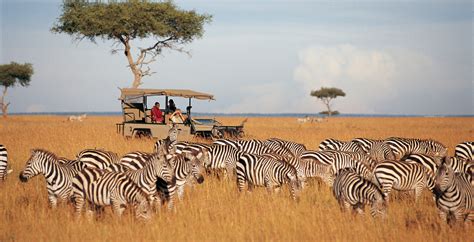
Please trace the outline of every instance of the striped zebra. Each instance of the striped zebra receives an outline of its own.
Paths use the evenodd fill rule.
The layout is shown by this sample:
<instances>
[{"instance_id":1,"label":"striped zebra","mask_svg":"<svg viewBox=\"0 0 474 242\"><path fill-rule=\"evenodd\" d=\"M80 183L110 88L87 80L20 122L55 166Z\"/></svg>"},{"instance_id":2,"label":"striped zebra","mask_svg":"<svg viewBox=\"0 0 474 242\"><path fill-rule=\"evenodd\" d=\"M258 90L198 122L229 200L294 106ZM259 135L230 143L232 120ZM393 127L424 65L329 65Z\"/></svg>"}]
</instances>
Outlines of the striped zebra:
<instances>
[{"instance_id":1,"label":"striped zebra","mask_svg":"<svg viewBox=\"0 0 474 242\"><path fill-rule=\"evenodd\" d=\"M0 144L0 181L2 181L6 179L7 174L11 173L12 171L13 170L8 170L8 154L7 150L5 146Z\"/></svg>"},{"instance_id":2,"label":"striped zebra","mask_svg":"<svg viewBox=\"0 0 474 242\"><path fill-rule=\"evenodd\" d=\"M295 168L297 172L297 177L301 184L301 188L304 189L306 181L305 166L304 168L301 159L298 158L285 156L272 153L266 153L261 155L261 156L271 158L279 161L284 162L289 164Z\"/></svg>"},{"instance_id":3,"label":"striped zebra","mask_svg":"<svg viewBox=\"0 0 474 242\"><path fill-rule=\"evenodd\" d=\"M310 159L301 159L301 164L305 178L312 178L317 177L319 178L330 187L332 187L333 186L334 176L331 165L323 164L316 160Z\"/></svg>"},{"instance_id":4,"label":"striped zebra","mask_svg":"<svg viewBox=\"0 0 474 242\"><path fill-rule=\"evenodd\" d=\"M347 142L338 140L331 138L329 138L322 141L319 146L319 151L330 150L338 150Z\"/></svg>"},{"instance_id":5,"label":"striped zebra","mask_svg":"<svg viewBox=\"0 0 474 242\"><path fill-rule=\"evenodd\" d=\"M455 157L457 157L461 159L470 160L474 160L474 154L473 156L474 150L474 142L463 142L455 146Z\"/></svg>"},{"instance_id":6,"label":"striped zebra","mask_svg":"<svg viewBox=\"0 0 474 242\"><path fill-rule=\"evenodd\" d=\"M386 202L383 194L377 186L370 181L365 179L359 175L351 168L345 168L338 171L334 180L333 189L333 193L339 204L342 210L353 210L360 214L363 214L365 205L371 205L370 213L374 218L379 216L383 218L386 216Z\"/></svg>"},{"instance_id":7,"label":"striped zebra","mask_svg":"<svg viewBox=\"0 0 474 242\"><path fill-rule=\"evenodd\" d=\"M84 167L89 168L106 169L106 167L114 163L118 163L119 162L119 158L117 154L113 152L97 149L86 149L82 151L76 156L79 162L83 163Z\"/></svg>"},{"instance_id":8,"label":"striped zebra","mask_svg":"<svg viewBox=\"0 0 474 242\"><path fill-rule=\"evenodd\" d=\"M297 173L295 168L288 164L268 157L250 154L243 154L237 162L236 166L237 176L237 184L239 192L243 191L246 184L248 185L248 190L251 191L254 186L265 186L268 192L272 192L275 188L279 189L282 185L288 183L290 187L290 192L291 196L294 200L298 200L300 189L300 183L297 177Z\"/></svg>"},{"instance_id":9,"label":"striped zebra","mask_svg":"<svg viewBox=\"0 0 474 242\"><path fill-rule=\"evenodd\" d=\"M204 181L204 168L201 164L200 157L203 155L201 151L195 151L191 152L183 152L182 154L178 154L174 155L174 157L169 160L174 169L174 175L176 178L176 183L174 184L165 183L162 179L158 179L156 183L158 193L163 203L166 202L168 203L168 209L172 209L174 206L175 195L177 194L180 200L183 198L185 185L191 183L189 182L195 181L199 184L202 184Z\"/></svg>"},{"instance_id":10,"label":"striped zebra","mask_svg":"<svg viewBox=\"0 0 474 242\"><path fill-rule=\"evenodd\" d=\"M387 160L395 160L395 155L389 145L383 140L379 140L364 138L356 138L351 141L353 143L357 143L364 152L368 154L369 158L370 157L378 163Z\"/></svg>"},{"instance_id":11,"label":"striped zebra","mask_svg":"<svg viewBox=\"0 0 474 242\"><path fill-rule=\"evenodd\" d=\"M205 167L210 171L224 171L224 177L231 176L234 174L236 163L241 153L240 151L232 146L228 145L214 145L207 151L209 159L209 165Z\"/></svg>"},{"instance_id":12,"label":"striped zebra","mask_svg":"<svg viewBox=\"0 0 474 242\"><path fill-rule=\"evenodd\" d=\"M287 150L293 157L297 157L301 156L302 153L307 150L305 146L302 144L277 138L270 138L264 141L264 145L265 145L272 149L276 151L280 149Z\"/></svg>"},{"instance_id":13,"label":"striped zebra","mask_svg":"<svg viewBox=\"0 0 474 242\"><path fill-rule=\"evenodd\" d=\"M456 173L447 163L443 162L440 166L436 174L435 181L436 186L435 187L434 192L436 196L436 206L437 206L439 215L441 219L449 224L454 218L454 221L463 221L467 223L474 220L474 187L470 182L465 174L466 173Z\"/></svg>"},{"instance_id":14,"label":"striped zebra","mask_svg":"<svg viewBox=\"0 0 474 242\"><path fill-rule=\"evenodd\" d=\"M374 181L376 181L381 188L385 197L387 202L392 189L402 191L415 190L415 201L417 201L425 187L432 191L434 187L434 177L423 165L412 163L407 163L396 161L387 161L378 164L374 170Z\"/></svg>"},{"instance_id":15,"label":"striped zebra","mask_svg":"<svg viewBox=\"0 0 474 242\"><path fill-rule=\"evenodd\" d=\"M439 157L443 157L447 155L448 150L446 146L437 141L429 139L425 140L420 139L404 138L396 137L386 138L385 142L389 145L393 152L395 156L396 160L401 160L405 156L412 154L423 154L435 156Z\"/></svg>"},{"instance_id":16,"label":"striped zebra","mask_svg":"<svg viewBox=\"0 0 474 242\"><path fill-rule=\"evenodd\" d=\"M156 153L152 155L148 155L148 159L142 164L143 166L137 169L133 169L138 166L135 166L117 170L115 166L108 166L107 171L117 172L121 172L127 176L136 184L142 189L147 196L148 200L152 203L157 200L156 194L157 190L156 184L158 179L163 180L167 184L171 186L176 186L176 179L174 175L174 171L173 166L169 163L164 154L160 153ZM125 163L121 163L122 166L125 166Z\"/></svg>"},{"instance_id":17,"label":"striped zebra","mask_svg":"<svg viewBox=\"0 0 474 242\"><path fill-rule=\"evenodd\" d=\"M93 213L92 207L112 206L114 212L120 217L128 204L134 207L135 215L138 219L150 219L152 215L147 197L147 196L141 188L126 175L122 173L111 172L104 170L87 168L83 170L74 177L73 182L73 197L75 205L76 216L80 216L85 204L88 215Z\"/></svg>"},{"instance_id":18,"label":"striped zebra","mask_svg":"<svg viewBox=\"0 0 474 242\"><path fill-rule=\"evenodd\" d=\"M168 153L174 153L175 146L178 141L177 142L178 138L179 130L177 125L175 124L173 124L171 128L170 128L168 132L168 136L164 139L158 140L156 141L154 147L154 151L155 153L159 152L160 149L158 149L162 146L166 147L167 154Z\"/></svg>"},{"instance_id":19,"label":"striped zebra","mask_svg":"<svg viewBox=\"0 0 474 242\"><path fill-rule=\"evenodd\" d=\"M473 186L474 186L474 161L472 160L466 160L461 158L455 157L446 157L443 160L444 163L449 166L454 170L454 172L464 173Z\"/></svg>"},{"instance_id":20,"label":"striped zebra","mask_svg":"<svg viewBox=\"0 0 474 242\"><path fill-rule=\"evenodd\" d=\"M48 151L40 149L33 149L30 157L26 163L24 170L20 173L19 178L22 182L26 182L33 177L40 174L44 175L47 184L47 188L49 204L52 208L56 208L58 200L67 201L72 194L72 183L73 177L79 172L69 164L63 164L59 162L56 155Z\"/></svg>"},{"instance_id":21,"label":"striped zebra","mask_svg":"<svg viewBox=\"0 0 474 242\"><path fill-rule=\"evenodd\" d=\"M213 142L216 145L231 146L238 149L241 153L246 153L259 155L269 153L275 153L275 150L272 149L265 145L264 141L259 140L255 139L247 140L236 140L220 139Z\"/></svg>"},{"instance_id":22,"label":"striped zebra","mask_svg":"<svg viewBox=\"0 0 474 242\"><path fill-rule=\"evenodd\" d=\"M363 162L355 158L354 154L349 152L337 151L325 151L333 154L333 160L331 164L332 170L334 174L337 174L339 170L346 168L351 168L355 170L358 174L368 180L370 180L373 178L373 174L369 166Z\"/></svg>"}]
</instances>

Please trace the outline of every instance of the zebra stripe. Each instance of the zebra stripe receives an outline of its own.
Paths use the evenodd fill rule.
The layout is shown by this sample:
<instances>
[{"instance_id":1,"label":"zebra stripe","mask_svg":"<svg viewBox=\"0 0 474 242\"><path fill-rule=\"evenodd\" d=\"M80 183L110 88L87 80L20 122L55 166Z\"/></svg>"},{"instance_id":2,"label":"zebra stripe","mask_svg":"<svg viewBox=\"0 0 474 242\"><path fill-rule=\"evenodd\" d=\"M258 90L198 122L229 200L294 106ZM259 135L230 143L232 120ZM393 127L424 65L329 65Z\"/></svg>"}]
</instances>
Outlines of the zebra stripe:
<instances>
[{"instance_id":1,"label":"zebra stripe","mask_svg":"<svg viewBox=\"0 0 474 242\"><path fill-rule=\"evenodd\" d=\"M334 161L334 155L332 152L322 151L306 151L301 154L300 159L307 159L314 160L322 164L327 165L332 165L332 164Z\"/></svg>"},{"instance_id":2,"label":"zebra stripe","mask_svg":"<svg viewBox=\"0 0 474 242\"><path fill-rule=\"evenodd\" d=\"M214 145L207 151L210 162L209 163L210 165L206 167L209 170L216 170L214 171L225 170L224 176L230 175L234 174L236 163L241 153L236 149L232 146L224 145Z\"/></svg>"},{"instance_id":3,"label":"zebra stripe","mask_svg":"<svg viewBox=\"0 0 474 242\"><path fill-rule=\"evenodd\" d=\"M384 140L379 140L364 138L356 138L351 141L353 143L357 143L365 153L367 153L369 157L370 157L378 163L387 160L395 160L395 156L392 150L388 144L386 144Z\"/></svg>"},{"instance_id":4,"label":"zebra stripe","mask_svg":"<svg viewBox=\"0 0 474 242\"><path fill-rule=\"evenodd\" d=\"M117 154L113 152L109 151L102 150L96 149L88 149L81 151L77 156L77 160L85 165L84 166L84 167L91 168L104 169L108 166L114 163L118 163L119 159Z\"/></svg>"},{"instance_id":5,"label":"zebra stripe","mask_svg":"<svg viewBox=\"0 0 474 242\"><path fill-rule=\"evenodd\" d=\"M289 157L271 153L268 153L261 155L262 156L271 158L279 161L284 162L289 164L296 169L297 173L298 180L301 182L301 186L302 190L305 186L306 178L305 172L305 168L302 163L302 162L299 158Z\"/></svg>"},{"instance_id":6,"label":"zebra stripe","mask_svg":"<svg viewBox=\"0 0 474 242\"><path fill-rule=\"evenodd\" d=\"M303 152L307 150L305 146L302 144L297 143L292 141L289 141L277 138L271 138L264 141L264 145L268 146L270 148L275 151L282 150L284 150L288 152L293 156L291 157L300 157Z\"/></svg>"},{"instance_id":7,"label":"zebra stripe","mask_svg":"<svg viewBox=\"0 0 474 242\"><path fill-rule=\"evenodd\" d=\"M334 180L333 193L341 208L347 210L351 209L361 214L364 212L365 205L371 205L371 215L374 217L380 216L385 217L386 213L386 203L383 194L377 186L370 181L365 179L357 174L355 171L350 168L346 168L339 171Z\"/></svg>"},{"instance_id":8,"label":"zebra stripe","mask_svg":"<svg viewBox=\"0 0 474 242\"><path fill-rule=\"evenodd\" d=\"M435 179L436 186L434 190L436 197L436 206L437 206L439 215L444 222L451 223L452 217L456 221L462 220L465 222L473 221L474 217L474 187L468 180L467 176L463 173L455 173L453 169L447 163L443 162L437 171Z\"/></svg>"},{"instance_id":9,"label":"zebra stripe","mask_svg":"<svg viewBox=\"0 0 474 242\"><path fill-rule=\"evenodd\" d=\"M44 175L47 185L48 197L49 203L52 208L56 208L58 199L65 201L69 199L72 194L72 183L73 177L77 174L78 170L74 169L70 164L61 164L55 154L45 150L40 149L36 149L31 152L30 157L26 163L24 170L20 173L19 178L22 182L26 182L33 177L40 174Z\"/></svg>"},{"instance_id":10,"label":"zebra stripe","mask_svg":"<svg viewBox=\"0 0 474 242\"><path fill-rule=\"evenodd\" d=\"M302 159L301 161L301 165L303 168L303 172L305 177L308 178L318 177L330 187L332 187L333 186L334 176L331 165L323 164L316 160L312 159Z\"/></svg>"},{"instance_id":11,"label":"zebra stripe","mask_svg":"<svg viewBox=\"0 0 474 242\"><path fill-rule=\"evenodd\" d=\"M455 146L455 157L457 157L461 159L470 160L474 160L474 154L473 156L474 150L474 142L463 142Z\"/></svg>"},{"instance_id":12,"label":"zebra stripe","mask_svg":"<svg viewBox=\"0 0 474 242\"><path fill-rule=\"evenodd\" d=\"M156 153L160 152L160 147L164 147L168 154L169 153L174 153L175 146L177 143L177 139L179 131L178 127L176 124L172 124L174 125L169 129L167 138L159 140L156 141L154 145L154 152Z\"/></svg>"},{"instance_id":13,"label":"zebra stripe","mask_svg":"<svg viewBox=\"0 0 474 242\"><path fill-rule=\"evenodd\" d=\"M340 151L327 151L325 152L332 153L334 158L332 163L331 166L334 174L337 174L339 170L346 168L352 168L361 176L368 180L370 180L373 178L373 174L370 169L365 163L360 160L359 161L356 157L358 156L353 153Z\"/></svg>"},{"instance_id":14,"label":"zebra stripe","mask_svg":"<svg viewBox=\"0 0 474 242\"><path fill-rule=\"evenodd\" d=\"M427 187L432 191L434 187L434 178L428 170L423 165L412 163L406 163L395 161L386 161L388 162L383 162L377 165L374 171L375 180L382 189L384 195L388 202L388 197L392 189L403 191L411 190L415 190L415 200L417 201L420 196L423 189Z\"/></svg>"},{"instance_id":15,"label":"zebra stripe","mask_svg":"<svg viewBox=\"0 0 474 242\"><path fill-rule=\"evenodd\" d=\"M7 175L10 172L7 170L8 164L8 153L6 147L0 144L0 181L1 181L5 180Z\"/></svg>"},{"instance_id":16,"label":"zebra stripe","mask_svg":"<svg viewBox=\"0 0 474 242\"><path fill-rule=\"evenodd\" d=\"M338 140L331 138L329 138L324 140L320 143L319 148L320 151L329 150L338 150L347 142Z\"/></svg>"},{"instance_id":17,"label":"zebra stripe","mask_svg":"<svg viewBox=\"0 0 474 242\"><path fill-rule=\"evenodd\" d=\"M76 216L80 215L85 204L89 204L86 208L88 213L92 214L91 208L97 206L101 207L111 205L115 213L120 217L125 209L126 205L130 204L134 206L135 210L135 216L139 219L150 219L152 215L150 211L149 203L146 198L146 195L139 186L132 181L129 177L122 173L118 173L95 169L85 169L74 177L73 184L73 195L75 204Z\"/></svg>"},{"instance_id":18,"label":"zebra stripe","mask_svg":"<svg viewBox=\"0 0 474 242\"><path fill-rule=\"evenodd\" d=\"M271 158L250 154L243 154L237 162L236 166L237 176L237 185L239 191L242 191L247 183L249 191L255 186L265 186L270 193L276 188L279 189L284 183L289 183L291 196L294 200L298 200L300 189L300 183L297 177L297 173L295 168L288 164Z\"/></svg>"},{"instance_id":19,"label":"zebra stripe","mask_svg":"<svg viewBox=\"0 0 474 242\"><path fill-rule=\"evenodd\" d=\"M401 161L405 162L410 162L423 165L433 176L436 174L438 167L441 162L441 160L439 157L435 157L423 154L411 154L403 158L405 159Z\"/></svg>"},{"instance_id":20,"label":"zebra stripe","mask_svg":"<svg viewBox=\"0 0 474 242\"><path fill-rule=\"evenodd\" d=\"M395 155L396 160L401 160L405 156L412 154L423 154L441 157L447 156L447 147L437 141L429 139L427 140L407 138L392 137L385 140L385 141L390 147Z\"/></svg>"}]
</instances>

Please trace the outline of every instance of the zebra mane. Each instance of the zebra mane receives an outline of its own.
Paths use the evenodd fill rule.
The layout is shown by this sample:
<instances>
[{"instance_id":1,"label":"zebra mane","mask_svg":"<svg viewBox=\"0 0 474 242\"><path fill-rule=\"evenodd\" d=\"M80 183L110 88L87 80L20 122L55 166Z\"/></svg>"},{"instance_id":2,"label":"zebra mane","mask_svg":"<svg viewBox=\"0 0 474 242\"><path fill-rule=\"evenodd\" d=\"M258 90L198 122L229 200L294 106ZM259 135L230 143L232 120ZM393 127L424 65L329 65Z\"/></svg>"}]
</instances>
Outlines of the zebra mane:
<instances>
[{"instance_id":1,"label":"zebra mane","mask_svg":"<svg viewBox=\"0 0 474 242\"><path fill-rule=\"evenodd\" d=\"M48 159L52 159L56 161L58 160L58 157L53 153L49 151L44 149L36 148L31 151L32 155L34 155L38 153L48 158Z\"/></svg>"}]
</instances>

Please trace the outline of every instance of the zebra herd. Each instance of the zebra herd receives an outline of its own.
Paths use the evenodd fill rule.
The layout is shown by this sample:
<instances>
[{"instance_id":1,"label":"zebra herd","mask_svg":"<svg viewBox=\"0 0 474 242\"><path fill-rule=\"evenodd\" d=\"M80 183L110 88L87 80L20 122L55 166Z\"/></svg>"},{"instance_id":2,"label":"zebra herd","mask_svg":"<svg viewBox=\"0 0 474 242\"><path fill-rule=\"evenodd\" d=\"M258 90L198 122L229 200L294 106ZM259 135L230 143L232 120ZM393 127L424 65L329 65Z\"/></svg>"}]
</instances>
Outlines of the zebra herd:
<instances>
[{"instance_id":1,"label":"zebra herd","mask_svg":"<svg viewBox=\"0 0 474 242\"><path fill-rule=\"evenodd\" d=\"M298 201L302 191L306 188L307 179L317 177L332 188L333 193L342 210L351 210L358 213L363 213L365 205L370 206L370 214L375 217L385 217L391 191L415 191L415 201L419 198L425 187L431 191L440 216L445 222L458 221L471 222L474 215L473 142L464 142L456 145L454 156L449 157L447 148L438 141L395 137L379 140L356 138L350 141L327 139L321 142L318 150L309 150L302 144L277 138L244 140L217 139L210 143L196 143L177 140L178 131L174 126L170 131L168 137L155 143L153 153L137 151L120 156L113 152L96 149L87 149L78 153L76 159L59 158L51 152L41 149L32 150L31 155L19 177L22 183L41 173L45 177L50 207L56 207L58 201L72 201L78 216L86 209L88 215L92 215L99 207L110 206L116 214L121 215L126 207L134 208L135 216L140 219L150 219L155 209L166 204L169 209L174 209L175 197L182 198L185 186L204 182L205 174L214 172L225 179L235 181L239 193L245 190L252 191L255 186L265 187L270 192L279 191L282 186L288 186L292 199ZM6 147L0 146L0 178L4 179L7 165Z\"/></svg>"}]
</instances>

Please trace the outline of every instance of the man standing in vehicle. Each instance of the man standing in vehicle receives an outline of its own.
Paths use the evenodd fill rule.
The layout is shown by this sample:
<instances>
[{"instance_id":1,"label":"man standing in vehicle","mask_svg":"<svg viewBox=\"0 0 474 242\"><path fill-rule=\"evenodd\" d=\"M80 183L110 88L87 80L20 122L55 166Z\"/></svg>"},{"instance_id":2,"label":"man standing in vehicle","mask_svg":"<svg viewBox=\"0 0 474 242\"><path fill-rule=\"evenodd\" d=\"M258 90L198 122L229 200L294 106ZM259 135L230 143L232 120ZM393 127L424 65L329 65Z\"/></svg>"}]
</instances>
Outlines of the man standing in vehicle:
<instances>
[{"instance_id":1,"label":"man standing in vehicle","mask_svg":"<svg viewBox=\"0 0 474 242\"><path fill-rule=\"evenodd\" d=\"M155 123L162 123L163 121L163 114L161 110L160 109L160 104L159 102L155 102L155 104L151 110L152 120Z\"/></svg>"}]
</instances>

